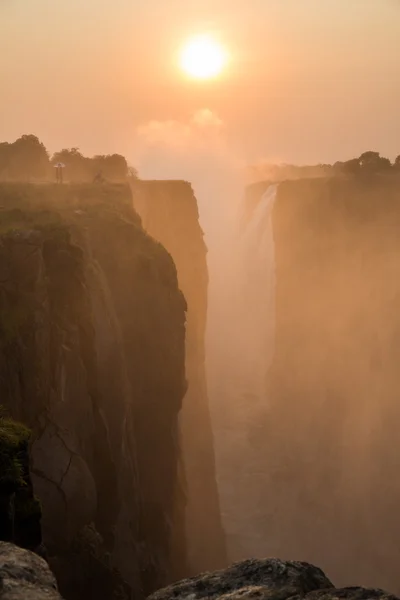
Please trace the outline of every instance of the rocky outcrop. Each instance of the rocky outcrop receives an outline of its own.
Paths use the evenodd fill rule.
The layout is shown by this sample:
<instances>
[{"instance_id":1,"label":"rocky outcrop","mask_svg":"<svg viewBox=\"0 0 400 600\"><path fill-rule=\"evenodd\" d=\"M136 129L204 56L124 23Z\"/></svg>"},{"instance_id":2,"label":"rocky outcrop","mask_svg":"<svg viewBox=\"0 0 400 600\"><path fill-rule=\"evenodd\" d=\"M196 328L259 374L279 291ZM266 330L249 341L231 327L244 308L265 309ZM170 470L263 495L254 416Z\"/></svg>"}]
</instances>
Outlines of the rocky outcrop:
<instances>
[{"instance_id":1,"label":"rocky outcrop","mask_svg":"<svg viewBox=\"0 0 400 600\"><path fill-rule=\"evenodd\" d=\"M144 228L169 251L176 264L179 284L187 301L186 348L186 370L188 382L188 389L184 399L180 422L183 441L185 473L187 482L188 498L186 517L189 562L192 573L224 567L227 562L225 539L221 518L217 486L213 438L206 382L205 363L205 335L207 312L208 274L206 258L207 250L200 224L197 202L190 184L183 181L136 181L132 187L134 205L141 217Z\"/></svg>"},{"instance_id":2,"label":"rocky outcrop","mask_svg":"<svg viewBox=\"0 0 400 600\"><path fill-rule=\"evenodd\" d=\"M31 434L30 430L23 425L11 419L4 414L4 410L0 406L0 540L16 543L20 546L37 551L41 551L42 538L41 531L41 505L39 499L34 495L29 468L29 455L28 446Z\"/></svg>"},{"instance_id":3,"label":"rocky outcrop","mask_svg":"<svg viewBox=\"0 0 400 600\"><path fill-rule=\"evenodd\" d=\"M36 554L18 547L10 543L0 542L0 600L62 600L58 592L57 584L54 576L51 572L47 563Z\"/></svg>"},{"instance_id":4,"label":"rocky outcrop","mask_svg":"<svg viewBox=\"0 0 400 600\"><path fill-rule=\"evenodd\" d=\"M320 563L340 585L359 583L400 592L398 573L398 538L400 533L397 516L400 488L397 474L399 467L398 423L400 418L399 391L400 330L398 261L400 222L400 180L394 176L339 178L281 183L273 214L276 264L276 332L273 364L269 375L264 409L251 426L251 441L262 461L263 476L258 485L262 517L259 522L263 553L286 556Z\"/></svg>"},{"instance_id":5,"label":"rocky outcrop","mask_svg":"<svg viewBox=\"0 0 400 600\"><path fill-rule=\"evenodd\" d=\"M203 574L191 579L187 579L172 585L153 594L149 600L284 600L292 599L322 600L360 600L385 599L396 600L396 597L387 593L382 590L368 589L358 587L337 589L319 568L305 562L285 561L277 559L266 559L262 560L250 559L233 565L228 569L217 572Z\"/></svg>"},{"instance_id":6,"label":"rocky outcrop","mask_svg":"<svg viewBox=\"0 0 400 600\"><path fill-rule=\"evenodd\" d=\"M185 300L178 287L175 265L166 250L146 234L133 210L129 189L124 186L4 185L0 187L1 218L0 253L0 397L12 416L32 427L32 476L35 491L43 504L43 536L54 571L66 598L114 598L134 591L135 598L187 573L184 525L185 494L178 429L178 416L186 389L185 370ZM82 584L83 580L94 582L92 589Z\"/></svg>"},{"instance_id":7,"label":"rocky outcrop","mask_svg":"<svg viewBox=\"0 0 400 600\"><path fill-rule=\"evenodd\" d=\"M194 578L181 581L155 593L151 596L151 600L168 600L172 598L186 598L190 597L194 600L200 598L214 599L239 594L242 590L246 590L245 595L256 586L268 592L270 598L274 599L275 595L283 600L295 594L305 595L310 591L333 588L333 585L320 569L306 563L285 561L274 559L259 560L255 559L250 559L232 565L227 569L218 572L202 574Z\"/></svg>"}]
</instances>

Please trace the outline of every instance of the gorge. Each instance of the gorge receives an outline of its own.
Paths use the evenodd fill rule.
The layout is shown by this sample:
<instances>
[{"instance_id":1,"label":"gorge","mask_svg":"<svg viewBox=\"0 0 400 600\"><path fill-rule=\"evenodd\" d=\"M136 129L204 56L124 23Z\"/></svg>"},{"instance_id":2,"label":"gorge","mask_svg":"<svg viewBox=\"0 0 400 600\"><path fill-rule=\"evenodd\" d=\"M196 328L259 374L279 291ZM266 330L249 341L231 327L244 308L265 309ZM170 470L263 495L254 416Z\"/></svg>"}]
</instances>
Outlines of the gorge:
<instances>
[{"instance_id":1,"label":"gorge","mask_svg":"<svg viewBox=\"0 0 400 600\"><path fill-rule=\"evenodd\" d=\"M399 382L398 247L400 186L397 174L363 176L344 176L279 182L272 210L273 257L271 250L270 218L266 199L273 189L269 182L258 182L247 189L241 232L256 231L262 213L266 219L256 249L246 263L247 284L241 293L251 314L244 316L235 300L236 318L249 331L248 323L255 319L253 343L243 344L231 364L231 381L226 383L217 401L223 404L220 421L225 418L224 445L220 477L222 510L227 513L225 524L233 558L277 556L317 563L343 586L357 583L399 592L397 557L398 445L396 439ZM275 281L272 330L267 309L263 317L258 300L271 307L265 292L266 281ZM253 381L245 388L238 385L246 361L253 366ZM255 398L259 380L265 382L262 394ZM260 278L259 262L264 263Z\"/></svg>"},{"instance_id":2,"label":"gorge","mask_svg":"<svg viewBox=\"0 0 400 600\"><path fill-rule=\"evenodd\" d=\"M186 181L134 180L128 184L40 184L0 183L0 399L8 413L31 428L30 471L34 491L41 501L43 542L64 599L143 597L181 578L226 567L231 561L272 556L318 564L340 586L358 584L400 592L397 569L398 374L398 248L400 186L397 174L371 177L346 175L282 181L260 181L215 206Z\"/></svg>"}]
</instances>

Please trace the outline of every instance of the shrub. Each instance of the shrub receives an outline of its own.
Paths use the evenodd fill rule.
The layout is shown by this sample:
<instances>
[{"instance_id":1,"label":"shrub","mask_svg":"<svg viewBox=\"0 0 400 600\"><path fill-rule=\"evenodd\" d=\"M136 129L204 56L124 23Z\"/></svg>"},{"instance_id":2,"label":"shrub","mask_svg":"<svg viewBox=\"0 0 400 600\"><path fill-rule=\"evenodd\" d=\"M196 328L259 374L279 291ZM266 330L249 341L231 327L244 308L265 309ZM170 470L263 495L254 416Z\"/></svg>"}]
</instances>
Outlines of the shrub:
<instances>
[{"instance_id":1,"label":"shrub","mask_svg":"<svg viewBox=\"0 0 400 600\"><path fill-rule=\"evenodd\" d=\"M3 407L0 407L0 487L5 487L15 489L25 484L24 479L24 475L23 458L27 451L27 445L29 441L31 433L27 427L20 423L8 417L5 412Z\"/></svg>"}]
</instances>

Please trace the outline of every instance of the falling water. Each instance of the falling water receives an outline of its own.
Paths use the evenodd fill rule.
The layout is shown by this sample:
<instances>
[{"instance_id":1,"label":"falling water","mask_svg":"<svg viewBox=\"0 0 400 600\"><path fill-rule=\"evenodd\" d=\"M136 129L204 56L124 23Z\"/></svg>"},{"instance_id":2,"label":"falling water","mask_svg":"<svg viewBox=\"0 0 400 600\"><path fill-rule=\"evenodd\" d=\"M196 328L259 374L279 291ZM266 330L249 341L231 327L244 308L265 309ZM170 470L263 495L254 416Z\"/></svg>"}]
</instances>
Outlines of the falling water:
<instances>
[{"instance_id":1,"label":"falling water","mask_svg":"<svg viewBox=\"0 0 400 600\"><path fill-rule=\"evenodd\" d=\"M240 559L248 556L263 555L263 541L260 535L259 521L262 517L262 510L258 511L263 483L263 457L252 447L249 437L250 426L257 418L258 412L266 408L266 383L267 371L273 355L274 321L275 270L272 216L278 185L270 185L262 196L243 229L243 224L237 228L229 255L232 264L226 270L232 275L222 284L230 290L229 304L220 313L229 324L230 334L224 345L225 356L224 369L219 373L219 398L211 398L212 402L218 402L221 410L215 416L217 465L223 517L228 540L231 559ZM222 283L210 280L210 286L215 288ZM227 331L226 323L220 323L220 331ZM218 302L218 293L209 296Z\"/></svg>"},{"instance_id":2,"label":"falling water","mask_svg":"<svg viewBox=\"0 0 400 600\"><path fill-rule=\"evenodd\" d=\"M257 400L264 400L266 371L272 359L273 347L274 323L275 260L272 221L272 213L277 193L278 185L270 185L262 196L239 240L238 248L240 253L238 259L238 287L237 291L240 302L239 328L242 369L245 374L244 384L247 390L251 389Z\"/></svg>"}]
</instances>

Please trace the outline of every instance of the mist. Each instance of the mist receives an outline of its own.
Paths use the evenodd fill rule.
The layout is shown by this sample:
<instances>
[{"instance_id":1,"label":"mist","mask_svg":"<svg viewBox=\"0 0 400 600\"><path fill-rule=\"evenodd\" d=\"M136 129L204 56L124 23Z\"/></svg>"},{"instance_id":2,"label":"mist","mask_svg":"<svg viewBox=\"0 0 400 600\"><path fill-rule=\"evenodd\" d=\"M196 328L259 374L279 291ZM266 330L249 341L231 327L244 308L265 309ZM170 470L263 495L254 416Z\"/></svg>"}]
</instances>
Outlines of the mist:
<instances>
[{"instance_id":1,"label":"mist","mask_svg":"<svg viewBox=\"0 0 400 600\"><path fill-rule=\"evenodd\" d=\"M191 182L198 202L200 221L208 250L207 261L209 276L206 342L206 363L208 392L214 435L214 442L222 517L228 541L229 558L233 560L264 553L258 520L252 516L260 498L260 459L255 453L250 441L252 423L265 411L265 391L267 371L273 355L275 274L272 223L272 212L278 186L272 186L266 191L253 215L248 214L245 196L245 162L233 153L225 137L224 124L211 110L204 109L197 112L186 122L169 121L161 122L154 121L139 127L136 140L137 150L134 158L140 177L152 179L185 179ZM255 464L258 476L253 470Z\"/></svg>"},{"instance_id":2,"label":"mist","mask_svg":"<svg viewBox=\"0 0 400 600\"><path fill-rule=\"evenodd\" d=\"M185 123L173 121L151 122L139 128L137 135L137 153L135 157L140 177L152 179L185 179L191 182L198 202L200 220L208 250L207 261L209 276L206 342L206 362L208 394L211 413L222 516L227 536L231 559L254 553L257 547L255 542L257 522L248 517L257 501L257 491L241 493L249 462L255 461L247 441L250 422L256 413L258 404L263 402L266 372L265 362L271 341L267 334L271 321L268 315L260 315L269 309L265 302L273 290L273 285L263 271L268 255L272 261L272 231L268 232L263 205L252 230L240 232L245 208L244 188L245 182L244 161L232 152L225 138L223 122L211 110L204 109L197 112ZM255 251L259 254L258 261L249 256Z\"/></svg>"},{"instance_id":3,"label":"mist","mask_svg":"<svg viewBox=\"0 0 400 600\"><path fill-rule=\"evenodd\" d=\"M320 564L341 585L362 584L397 590L396 510L398 458L392 443L398 421L397 393L398 319L394 309L398 298L396 244L391 223L398 218L393 204L399 193L396 176L374 176L368 179L337 176L330 167L283 167L274 173L294 181L257 183L244 190L243 161L232 155L224 138L224 124L210 111L201 111L186 123L153 121L139 130L139 175L156 179L179 178L191 180L199 205L200 218L208 248L209 288L206 354L208 391L213 423L220 501L231 561L272 555ZM377 202L380 194L386 199L382 206Z\"/></svg>"},{"instance_id":4,"label":"mist","mask_svg":"<svg viewBox=\"0 0 400 600\"><path fill-rule=\"evenodd\" d=\"M46 558L65 600L99 599L267 600L397 600L379 589L400 595L400 441L400 0L253 0L171 1L91 0L0 0L0 520L0 542L11 545L11 561L0 552L0 597L15 585L30 586L39 569L34 562L25 582L10 581L22 573L14 547ZM193 576L197 582L171 587L164 597L162 588ZM50 573L48 594L59 595ZM210 43L192 46L198 37Z\"/></svg>"},{"instance_id":5,"label":"mist","mask_svg":"<svg viewBox=\"0 0 400 600\"><path fill-rule=\"evenodd\" d=\"M191 183L198 202L200 221L208 251L209 286L206 342L207 348L206 355L209 390L212 410L217 410L221 381L227 378L230 364L226 357L232 347L232 318L228 315L235 283L236 243L236 228L244 192L243 161L232 153L225 138L223 122L209 109L198 110L187 122L168 121L164 122L151 122L138 129L136 162L141 177L153 179L185 179Z\"/></svg>"}]
</instances>

